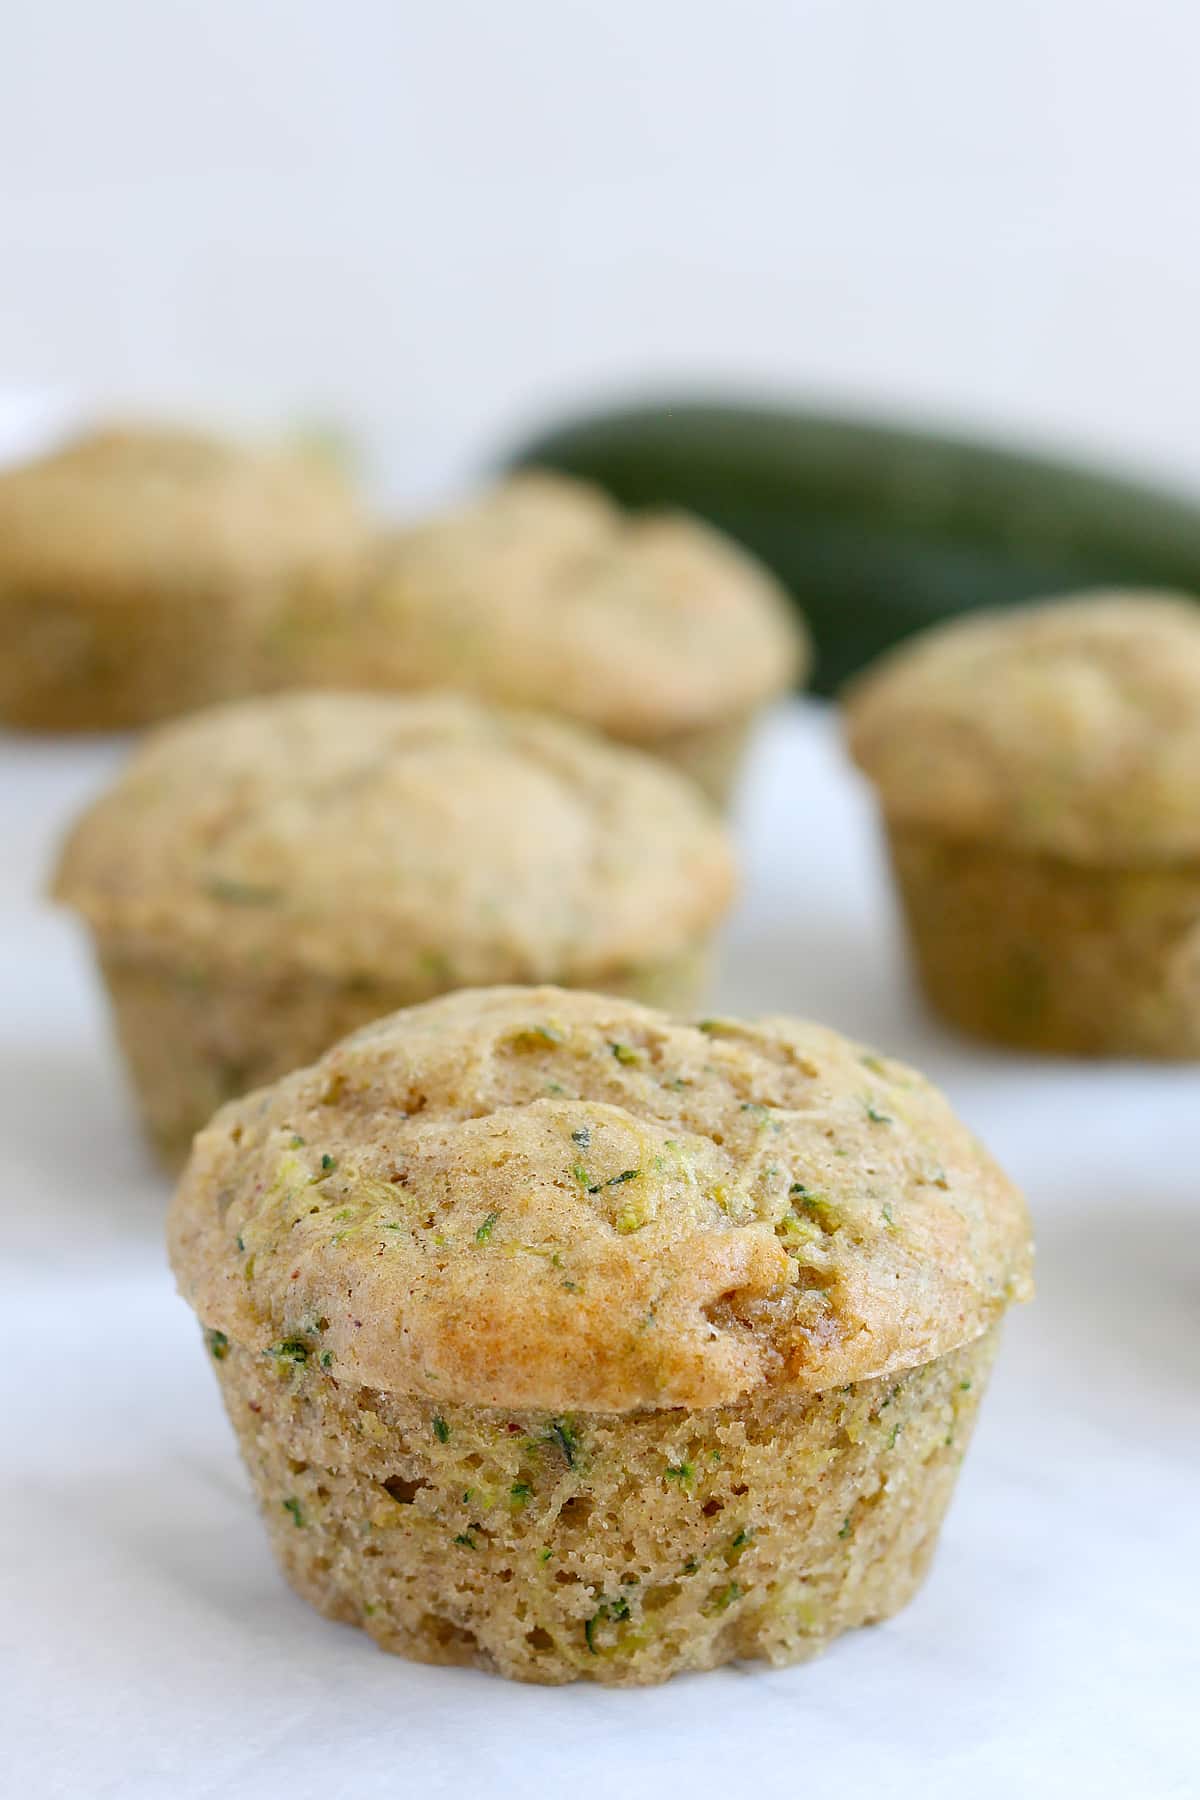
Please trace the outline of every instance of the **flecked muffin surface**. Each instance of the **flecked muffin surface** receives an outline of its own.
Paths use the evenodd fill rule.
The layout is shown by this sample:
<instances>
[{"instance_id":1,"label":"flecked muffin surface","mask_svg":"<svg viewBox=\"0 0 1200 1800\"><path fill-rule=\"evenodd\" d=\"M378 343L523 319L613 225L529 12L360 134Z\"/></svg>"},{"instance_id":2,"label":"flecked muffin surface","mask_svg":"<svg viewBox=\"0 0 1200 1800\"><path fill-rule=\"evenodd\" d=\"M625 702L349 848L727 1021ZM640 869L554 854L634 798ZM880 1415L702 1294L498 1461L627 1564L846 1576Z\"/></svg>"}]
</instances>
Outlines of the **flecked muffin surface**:
<instances>
[{"instance_id":1,"label":"flecked muffin surface","mask_svg":"<svg viewBox=\"0 0 1200 1800\"><path fill-rule=\"evenodd\" d=\"M8 652L0 679L0 709L17 724L54 729L97 729L137 725L253 689L271 678L272 641L290 610L301 603L328 606L359 577L371 535L353 496L331 469L313 457L241 445L184 428L129 426L93 431L32 462L0 472L0 620L5 626Z\"/></svg>"},{"instance_id":2,"label":"flecked muffin surface","mask_svg":"<svg viewBox=\"0 0 1200 1800\"><path fill-rule=\"evenodd\" d=\"M889 1616L911 1598L927 1567L987 1380L1004 1306L1029 1294L1029 1231L1021 1199L927 1083L823 1029L785 1020L688 1026L628 1002L550 988L457 994L384 1020L269 1090L225 1109L199 1138L169 1221L171 1256L181 1290L197 1312L278 1561L297 1590L328 1617L361 1625L383 1648L424 1661L478 1665L524 1681L643 1683L749 1656L786 1664L813 1655L840 1631Z\"/></svg>"},{"instance_id":3,"label":"flecked muffin surface","mask_svg":"<svg viewBox=\"0 0 1200 1800\"><path fill-rule=\"evenodd\" d=\"M352 1387L322 1367L323 1353L293 1339L256 1354L210 1331L212 1361L259 1500L274 1552L294 1589L329 1618L363 1627L382 1649L423 1662L476 1666L524 1681L642 1684L748 1657L786 1666L813 1657L840 1632L889 1617L910 1600L926 1573L991 1368L998 1327L960 1349L898 1375L793 1398L764 1394L727 1407L650 1409L624 1414L471 1407Z\"/></svg>"},{"instance_id":4,"label":"flecked muffin surface","mask_svg":"<svg viewBox=\"0 0 1200 1800\"><path fill-rule=\"evenodd\" d=\"M335 643L315 641L312 677L408 688L454 685L506 703L546 707L591 724L616 737L647 744L744 716L791 685L807 662L807 649L780 589L750 557L701 522L681 516L624 514L598 490L556 475L536 474L512 478L458 509L394 534L383 547L361 610Z\"/></svg>"},{"instance_id":5,"label":"flecked muffin surface","mask_svg":"<svg viewBox=\"0 0 1200 1800\"><path fill-rule=\"evenodd\" d=\"M596 973L677 949L713 924L728 902L734 877L728 838L705 805L671 772L549 720L499 712L458 697L305 694L250 701L165 727L143 745L118 783L79 821L63 852L55 889L98 930L210 953L227 963L291 965L338 975L409 971L460 985L553 971L559 977Z\"/></svg>"},{"instance_id":6,"label":"flecked muffin surface","mask_svg":"<svg viewBox=\"0 0 1200 1800\"><path fill-rule=\"evenodd\" d=\"M1131 593L1084 596L947 624L899 649L847 691L849 747L877 790L918 970L929 1001L954 1024L987 1040L1048 1053L1175 1059L1200 1057L1200 606L1186 599Z\"/></svg>"},{"instance_id":7,"label":"flecked muffin surface","mask_svg":"<svg viewBox=\"0 0 1200 1800\"><path fill-rule=\"evenodd\" d=\"M117 604L143 580L180 588L273 570L324 549L337 552L361 542L361 527L340 478L316 459L279 451L257 450L184 428L126 426L99 430L74 440L39 460L0 472L0 562L5 580L18 585L81 582L97 600Z\"/></svg>"},{"instance_id":8,"label":"flecked muffin surface","mask_svg":"<svg viewBox=\"0 0 1200 1800\"><path fill-rule=\"evenodd\" d=\"M320 1346L341 1378L381 1389L491 1405L585 1407L617 1412L644 1406L712 1407L757 1393L805 1393L881 1375L932 1359L981 1335L1028 1283L1027 1225L1022 1201L937 1093L912 1071L859 1050L828 1030L784 1020L689 1027L627 1002L556 990L499 989L450 996L356 1034L313 1068L223 1114L201 1138L172 1215L173 1260L184 1292L207 1325L260 1350L321 1323Z\"/></svg>"},{"instance_id":9,"label":"flecked muffin surface","mask_svg":"<svg viewBox=\"0 0 1200 1800\"><path fill-rule=\"evenodd\" d=\"M851 752L876 785L888 820L901 828L1043 852L1084 864L1200 857L1200 607L1185 598L1116 593L1091 595L953 622L895 651L846 690L847 720Z\"/></svg>"}]
</instances>

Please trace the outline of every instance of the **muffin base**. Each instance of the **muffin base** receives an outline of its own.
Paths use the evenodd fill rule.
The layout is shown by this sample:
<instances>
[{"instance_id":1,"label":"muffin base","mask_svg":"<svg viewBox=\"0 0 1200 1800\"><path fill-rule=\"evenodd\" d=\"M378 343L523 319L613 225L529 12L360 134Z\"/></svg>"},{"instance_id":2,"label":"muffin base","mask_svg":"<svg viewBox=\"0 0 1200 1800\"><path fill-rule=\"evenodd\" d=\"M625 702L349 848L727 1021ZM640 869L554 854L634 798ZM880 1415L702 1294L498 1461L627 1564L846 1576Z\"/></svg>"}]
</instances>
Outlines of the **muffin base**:
<instances>
[{"instance_id":1,"label":"muffin base","mask_svg":"<svg viewBox=\"0 0 1200 1800\"><path fill-rule=\"evenodd\" d=\"M120 730L168 718L247 691L243 651L276 604L276 596L246 592L235 603L225 596L203 593L173 595L156 590L98 604L70 594L0 595L0 611L6 631L6 653L0 672L0 716L9 726L32 731L71 732Z\"/></svg>"},{"instance_id":2,"label":"muffin base","mask_svg":"<svg viewBox=\"0 0 1200 1800\"><path fill-rule=\"evenodd\" d=\"M632 746L669 763L694 782L719 809L727 810L734 799L757 715L744 712L730 719L691 731L651 740L632 741Z\"/></svg>"},{"instance_id":3,"label":"muffin base","mask_svg":"<svg viewBox=\"0 0 1200 1800\"><path fill-rule=\"evenodd\" d=\"M479 1666L525 1682L643 1684L746 1657L783 1665L807 1659L843 1630L889 1617L910 1599L927 1569L994 1355L998 1326L970 1345L902 1374L812 1396L759 1398L726 1408L569 1416L446 1405L344 1385L323 1365L318 1321L309 1335L258 1354L208 1333L225 1401L278 1561L291 1585L324 1616L363 1627L382 1648L420 1662Z\"/></svg>"},{"instance_id":4,"label":"muffin base","mask_svg":"<svg viewBox=\"0 0 1200 1800\"><path fill-rule=\"evenodd\" d=\"M223 1103L315 1060L342 1037L393 1011L427 1000L459 984L439 978L440 970L406 981L345 980L293 971L248 970L146 954L137 947L101 938L96 947L119 1043L131 1073L146 1132L166 1167L177 1170L187 1156L194 1135ZM692 947L672 958L594 978L588 986L684 1014L698 1007L708 973L707 948Z\"/></svg>"},{"instance_id":5,"label":"muffin base","mask_svg":"<svg viewBox=\"0 0 1200 1800\"><path fill-rule=\"evenodd\" d=\"M1190 1059L1200 1057L1200 865L1094 868L895 830L890 835L891 855L922 985L931 1004L951 1023L973 1035L1013 1047L1084 1056Z\"/></svg>"},{"instance_id":6,"label":"muffin base","mask_svg":"<svg viewBox=\"0 0 1200 1800\"><path fill-rule=\"evenodd\" d=\"M175 584L126 588L100 597L73 590L14 591L0 587L6 654L0 665L0 720L17 729L54 732L113 731L140 727L283 684L276 638L283 621L294 607L328 608L356 582L360 568L358 547L326 563L302 564L276 574L213 586L189 585L184 571Z\"/></svg>"}]
</instances>

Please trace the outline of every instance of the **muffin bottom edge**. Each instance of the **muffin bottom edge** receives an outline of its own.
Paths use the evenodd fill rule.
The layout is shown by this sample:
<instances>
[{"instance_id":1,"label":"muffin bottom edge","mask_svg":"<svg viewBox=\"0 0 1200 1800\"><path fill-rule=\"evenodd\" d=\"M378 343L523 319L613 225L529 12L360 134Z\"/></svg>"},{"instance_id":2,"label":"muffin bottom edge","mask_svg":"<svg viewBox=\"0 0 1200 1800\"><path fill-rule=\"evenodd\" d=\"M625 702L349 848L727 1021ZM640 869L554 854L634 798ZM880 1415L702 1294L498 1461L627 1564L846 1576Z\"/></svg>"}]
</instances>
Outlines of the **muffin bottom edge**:
<instances>
[{"instance_id":1,"label":"muffin bottom edge","mask_svg":"<svg viewBox=\"0 0 1200 1800\"><path fill-rule=\"evenodd\" d=\"M611 1685L640 1685L745 1658L783 1666L810 1658L845 1630L892 1616L913 1596L928 1567L996 1349L997 1325L973 1343L904 1373L800 1398L765 1397L705 1412L666 1409L619 1415L512 1412L375 1393L342 1382L322 1361L318 1335L256 1354L209 1333L224 1397L277 1559L290 1584L324 1616L361 1626L382 1648L415 1661L482 1667L515 1679L552 1685L587 1678Z\"/></svg>"}]
</instances>

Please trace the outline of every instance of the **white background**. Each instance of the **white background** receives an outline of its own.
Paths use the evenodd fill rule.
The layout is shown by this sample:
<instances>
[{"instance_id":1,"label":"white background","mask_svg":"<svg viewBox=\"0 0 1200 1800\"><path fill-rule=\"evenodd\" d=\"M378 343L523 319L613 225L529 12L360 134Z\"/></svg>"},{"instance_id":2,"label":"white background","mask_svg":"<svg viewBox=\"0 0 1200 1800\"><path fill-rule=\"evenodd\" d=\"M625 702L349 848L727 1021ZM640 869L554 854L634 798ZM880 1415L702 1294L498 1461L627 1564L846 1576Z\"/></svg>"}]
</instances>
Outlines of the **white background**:
<instances>
[{"instance_id":1,"label":"white background","mask_svg":"<svg viewBox=\"0 0 1200 1800\"><path fill-rule=\"evenodd\" d=\"M423 498L533 419L574 398L670 377L851 397L994 426L1200 479L1196 341L1199 312L1200 10L1192 0L553 0L104 0L5 0L0 10L0 386L191 404L250 417L309 414L341 420L357 434L387 491Z\"/></svg>"}]
</instances>

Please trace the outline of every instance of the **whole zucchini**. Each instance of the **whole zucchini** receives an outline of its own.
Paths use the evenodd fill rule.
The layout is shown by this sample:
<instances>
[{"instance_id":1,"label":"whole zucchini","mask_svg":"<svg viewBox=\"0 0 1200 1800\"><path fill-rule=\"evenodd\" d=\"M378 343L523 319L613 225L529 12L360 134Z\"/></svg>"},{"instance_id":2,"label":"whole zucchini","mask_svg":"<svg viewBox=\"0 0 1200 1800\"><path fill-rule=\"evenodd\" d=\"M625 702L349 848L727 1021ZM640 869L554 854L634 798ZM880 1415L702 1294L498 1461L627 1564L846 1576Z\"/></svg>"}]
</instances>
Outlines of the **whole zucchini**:
<instances>
[{"instance_id":1,"label":"whole zucchini","mask_svg":"<svg viewBox=\"0 0 1200 1800\"><path fill-rule=\"evenodd\" d=\"M509 466L547 466L597 482L630 508L681 507L701 515L746 545L777 573L810 621L817 645L816 690L827 693L893 642L941 618L970 609L1110 584L1200 591L1200 504L1187 497L1040 454L1018 452L928 430L804 410L666 398L594 414L544 432L509 456Z\"/></svg>"}]
</instances>

